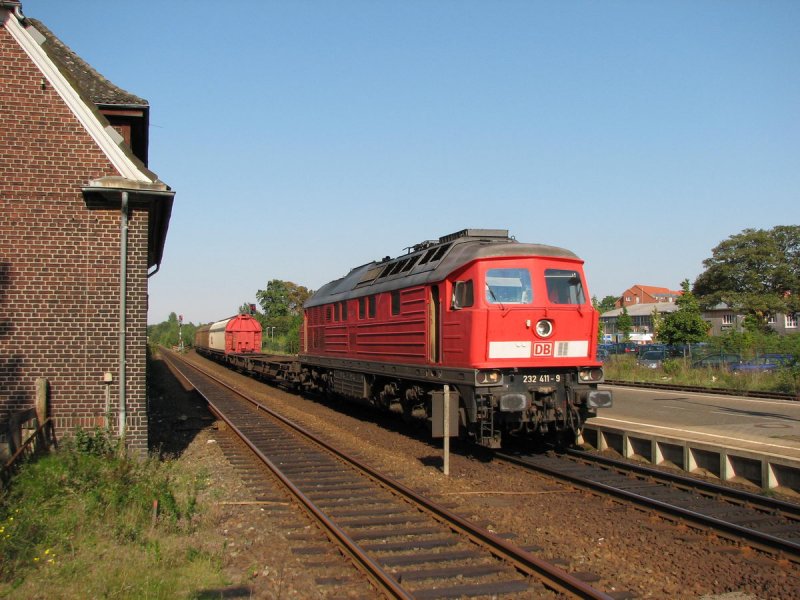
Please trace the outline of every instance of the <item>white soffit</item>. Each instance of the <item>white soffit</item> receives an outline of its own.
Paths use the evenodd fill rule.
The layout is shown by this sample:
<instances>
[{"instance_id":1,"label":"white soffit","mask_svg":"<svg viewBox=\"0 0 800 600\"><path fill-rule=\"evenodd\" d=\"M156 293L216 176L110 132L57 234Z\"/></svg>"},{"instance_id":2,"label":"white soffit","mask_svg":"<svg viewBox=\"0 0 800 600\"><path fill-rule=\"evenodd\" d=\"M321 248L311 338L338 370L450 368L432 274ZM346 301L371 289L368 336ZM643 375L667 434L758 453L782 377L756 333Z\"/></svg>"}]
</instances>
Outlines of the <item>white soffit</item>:
<instances>
[{"instance_id":1,"label":"white soffit","mask_svg":"<svg viewBox=\"0 0 800 600\"><path fill-rule=\"evenodd\" d=\"M4 26L39 69L78 120L122 177L136 181L152 183L152 179L148 177L129 159L95 115L93 111L67 81L31 33L23 27L11 11L5 11ZM37 37L42 35L37 32Z\"/></svg>"}]
</instances>

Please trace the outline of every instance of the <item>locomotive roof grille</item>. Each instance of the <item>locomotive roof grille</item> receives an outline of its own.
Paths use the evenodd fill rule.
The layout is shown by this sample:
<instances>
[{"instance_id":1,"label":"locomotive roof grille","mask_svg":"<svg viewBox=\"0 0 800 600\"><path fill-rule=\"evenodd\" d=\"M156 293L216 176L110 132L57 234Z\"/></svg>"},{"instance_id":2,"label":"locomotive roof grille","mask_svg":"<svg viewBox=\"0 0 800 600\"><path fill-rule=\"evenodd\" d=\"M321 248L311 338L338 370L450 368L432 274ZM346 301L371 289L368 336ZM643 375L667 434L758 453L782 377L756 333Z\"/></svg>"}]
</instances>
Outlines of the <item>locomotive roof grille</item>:
<instances>
[{"instance_id":1,"label":"locomotive roof grille","mask_svg":"<svg viewBox=\"0 0 800 600\"><path fill-rule=\"evenodd\" d=\"M446 243L460 238L469 237L480 238L489 240L492 239L497 239L510 240L509 234L508 230L498 229L464 229L457 232L439 238L439 243Z\"/></svg>"},{"instance_id":2,"label":"locomotive roof grille","mask_svg":"<svg viewBox=\"0 0 800 600\"><path fill-rule=\"evenodd\" d=\"M412 285L419 285L427 282L440 280L457 267L473 260L485 257L520 256L554 257L572 260L580 260L573 252L562 248L538 244L522 244L508 235L508 230L466 229L440 238L440 242L430 242L412 252L393 259L374 261L352 269L348 275L324 285L305 303L306 307L317 306L336 301L364 296Z\"/></svg>"}]
</instances>

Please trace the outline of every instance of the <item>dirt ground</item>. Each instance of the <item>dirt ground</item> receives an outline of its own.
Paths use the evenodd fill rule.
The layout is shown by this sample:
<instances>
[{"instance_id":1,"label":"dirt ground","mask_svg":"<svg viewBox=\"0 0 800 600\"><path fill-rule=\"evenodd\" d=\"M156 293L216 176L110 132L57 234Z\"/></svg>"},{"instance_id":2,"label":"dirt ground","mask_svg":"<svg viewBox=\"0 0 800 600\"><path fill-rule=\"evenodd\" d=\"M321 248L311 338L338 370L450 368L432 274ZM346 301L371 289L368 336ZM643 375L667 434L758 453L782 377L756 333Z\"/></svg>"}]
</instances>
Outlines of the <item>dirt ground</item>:
<instances>
[{"instance_id":1,"label":"dirt ground","mask_svg":"<svg viewBox=\"0 0 800 600\"><path fill-rule=\"evenodd\" d=\"M275 389L211 363L190 353L187 358L211 367L216 374L288 416L415 489L422 490L457 513L507 537L521 546L535 548L537 554L569 571L594 573L601 578L591 584L610 593L627 591L640 598L727 598L739 600L797 598L800 591L800 569L793 565L735 547L731 542L691 530L604 498L492 461L489 454L454 443L449 478L442 474L440 443L404 425L401 420L346 406L330 406ZM153 447L207 473L211 482L201 501L207 512L195 535L209 551L217 553L230 585L220 590L204 590L199 597L308 598L369 598L369 588L354 575L338 586L323 586L310 565L318 558L297 548L319 533L277 488L270 503L254 503L255 495L224 456L222 432L199 396L179 383L161 360L155 360L150 379L151 437ZM333 560L332 571L348 571L346 559Z\"/></svg>"}]
</instances>

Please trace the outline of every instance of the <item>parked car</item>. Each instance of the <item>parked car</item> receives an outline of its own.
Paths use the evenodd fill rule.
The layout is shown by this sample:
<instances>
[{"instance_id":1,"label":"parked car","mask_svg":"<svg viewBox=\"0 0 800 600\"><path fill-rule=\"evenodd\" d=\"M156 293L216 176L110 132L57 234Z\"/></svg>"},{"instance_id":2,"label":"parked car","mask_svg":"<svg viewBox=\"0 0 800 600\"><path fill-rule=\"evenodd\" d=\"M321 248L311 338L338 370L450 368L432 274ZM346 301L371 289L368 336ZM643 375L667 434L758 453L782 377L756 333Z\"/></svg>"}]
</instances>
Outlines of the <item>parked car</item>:
<instances>
[{"instance_id":1,"label":"parked car","mask_svg":"<svg viewBox=\"0 0 800 600\"><path fill-rule=\"evenodd\" d=\"M666 349L656 349L654 350L649 350L639 355L636 362L639 365L647 368L654 369L660 368L663 364L663 361L668 358L668 353Z\"/></svg>"},{"instance_id":2,"label":"parked car","mask_svg":"<svg viewBox=\"0 0 800 600\"><path fill-rule=\"evenodd\" d=\"M601 362L605 362L609 359L610 354L608 350L600 347L598 347L596 354L596 359Z\"/></svg>"},{"instance_id":3,"label":"parked car","mask_svg":"<svg viewBox=\"0 0 800 600\"><path fill-rule=\"evenodd\" d=\"M692 365L693 368L707 368L730 369L732 365L737 364L741 362L741 356L733 353L715 353L702 358L693 362Z\"/></svg>"},{"instance_id":4,"label":"parked car","mask_svg":"<svg viewBox=\"0 0 800 600\"><path fill-rule=\"evenodd\" d=\"M615 354L624 354L635 353L638 346L635 342L620 342L613 344L613 347L610 351L610 353Z\"/></svg>"},{"instance_id":5,"label":"parked car","mask_svg":"<svg viewBox=\"0 0 800 600\"><path fill-rule=\"evenodd\" d=\"M731 371L735 373L756 372L766 372L773 371L783 366L789 365L794 361L794 357L790 355L774 354L766 354L762 356L735 364L730 367Z\"/></svg>"}]
</instances>

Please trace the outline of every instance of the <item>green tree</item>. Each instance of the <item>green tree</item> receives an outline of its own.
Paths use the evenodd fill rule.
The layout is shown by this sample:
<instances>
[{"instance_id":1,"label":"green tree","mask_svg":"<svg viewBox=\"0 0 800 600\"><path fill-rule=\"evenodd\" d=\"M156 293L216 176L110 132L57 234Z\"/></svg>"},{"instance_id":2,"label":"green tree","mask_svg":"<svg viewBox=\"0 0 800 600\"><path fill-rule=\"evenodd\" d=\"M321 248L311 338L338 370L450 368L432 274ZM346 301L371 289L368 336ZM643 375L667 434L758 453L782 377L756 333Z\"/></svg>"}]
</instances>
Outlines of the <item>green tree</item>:
<instances>
[{"instance_id":1,"label":"green tree","mask_svg":"<svg viewBox=\"0 0 800 600\"><path fill-rule=\"evenodd\" d=\"M598 319L597 338L597 343L600 344L604 342L605 326L604 322L600 319ZM600 315L604 312L600 309L600 304L596 296L592 296L591 300L593 307L597 310Z\"/></svg>"},{"instance_id":2,"label":"green tree","mask_svg":"<svg viewBox=\"0 0 800 600\"><path fill-rule=\"evenodd\" d=\"M162 345L166 347L177 347L182 339L184 346L192 346L194 341L194 335L197 327L191 323L181 323L178 316L175 312L171 312L167 320L161 323L153 325L148 325L147 330L148 342L155 345Z\"/></svg>"},{"instance_id":3,"label":"green tree","mask_svg":"<svg viewBox=\"0 0 800 600\"><path fill-rule=\"evenodd\" d=\"M622 311L618 317L616 322L617 330L622 335L623 341L627 341L630 339L630 335L633 329L633 322L631 317L627 311L627 307L623 306Z\"/></svg>"},{"instance_id":4,"label":"green tree","mask_svg":"<svg viewBox=\"0 0 800 600\"><path fill-rule=\"evenodd\" d=\"M601 314L615 309L618 297L607 295L594 306Z\"/></svg>"},{"instance_id":5,"label":"green tree","mask_svg":"<svg viewBox=\"0 0 800 600\"><path fill-rule=\"evenodd\" d=\"M683 294L676 299L678 310L665 316L663 320L663 326L660 335L661 341L670 344L681 344L701 342L707 340L708 324L702 317L699 301L690 290L690 285L688 279L682 282Z\"/></svg>"},{"instance_id":6,"label":"green tree","mask_svg":"<svg viewBox=\"0 0 800 600\"><path fill-rule=\"evenodd\" d=\"M693 291L703 306L710 306L722 302L745 315L746 321L752 328L765 330L769 317L778 313L791 314L800 311L800 226L778 226L770 230L746 229L722 242L712 250L712 257L704 260L705 271L699 275L694 284Z\"/></svg>"},{"instance_id":7,"label":"green tree","mask_svg":"<svg viewBox=\"0 0 800 600\"><path fill-rule=\"evenodd\" d=\"M304 287L291 282L275 279L268 282L266 289L257 291L256 298L261 307L266 318L271 319L300 315L302 311L302 306L313 292Z\"/></svg>"},{"instance_id":8,"label":"green tree","mask_svg":"<svg viewBox=\"0 0 800 600\"><path fill-rule=\"evenodd\" d=\"M294 353L299 350L299 329L302 322L302 309L303 305L313 292L305 287L291 282L274 279L268 282L266 289L256 292L256 298L263 312L256 315L265 331L265 342L267 341L266 332L270 332L270 347L274 350L281 350Z\"/></svg>"},{"instance_id":9,"label":"green tree","mask_svg":"<svg viewBox=\"0 0 800 600\"><path fill-rule=\"evenodd\" d=\"M664 322L664 317L658 311L654 306L651 316L652 333L654 341L659 339L660 335L663 330Z\"/></svg>"}]
</instances>

